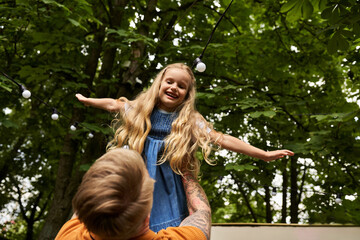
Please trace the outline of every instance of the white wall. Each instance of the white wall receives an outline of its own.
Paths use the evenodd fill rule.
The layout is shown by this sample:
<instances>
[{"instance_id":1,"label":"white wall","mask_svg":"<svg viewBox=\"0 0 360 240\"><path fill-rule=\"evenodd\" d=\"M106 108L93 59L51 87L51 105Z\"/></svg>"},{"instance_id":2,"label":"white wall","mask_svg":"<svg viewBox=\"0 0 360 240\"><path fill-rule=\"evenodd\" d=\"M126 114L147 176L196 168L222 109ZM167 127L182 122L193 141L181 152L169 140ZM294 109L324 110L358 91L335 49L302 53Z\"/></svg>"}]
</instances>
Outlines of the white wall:
<instances>
[{"instance_id":1,"label":"white wall","mask_svg":"<svg viewBox=\"0 0 360 240\"><path fill-rule=\"evenodd\" d=\"M360 226L338 225L297 225L293 224L289 225L281 224L229 224L225 225L213 224L211 232L211 240L360 240Z\"/></svg>"}]
</instances>

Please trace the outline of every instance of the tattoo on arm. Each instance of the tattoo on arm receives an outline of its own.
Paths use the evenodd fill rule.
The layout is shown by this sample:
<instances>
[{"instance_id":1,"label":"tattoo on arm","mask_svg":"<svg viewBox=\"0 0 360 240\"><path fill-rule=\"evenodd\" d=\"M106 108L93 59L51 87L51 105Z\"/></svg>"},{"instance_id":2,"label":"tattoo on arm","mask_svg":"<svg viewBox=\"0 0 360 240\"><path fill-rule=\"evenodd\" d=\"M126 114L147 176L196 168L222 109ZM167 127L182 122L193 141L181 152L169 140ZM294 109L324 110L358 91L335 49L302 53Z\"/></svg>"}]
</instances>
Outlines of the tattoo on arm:
<instances>
[{"instance_id":1,"label":"tattoo on arm","mask_svg":"<svg viewBox=\"0 0 360 240\"><path fill-rule=\"evenodd\" d=\"M193 226L198 228L203 231L207 239L210 239L211 217L211 209L208 200L204 191L200 185L195 177L190 174L185 174L183 178L183 182L185 193L186 191L187 202L189 210L190 216L184 219L180 225L181 226Z\"/></svg>"}]
</instances>

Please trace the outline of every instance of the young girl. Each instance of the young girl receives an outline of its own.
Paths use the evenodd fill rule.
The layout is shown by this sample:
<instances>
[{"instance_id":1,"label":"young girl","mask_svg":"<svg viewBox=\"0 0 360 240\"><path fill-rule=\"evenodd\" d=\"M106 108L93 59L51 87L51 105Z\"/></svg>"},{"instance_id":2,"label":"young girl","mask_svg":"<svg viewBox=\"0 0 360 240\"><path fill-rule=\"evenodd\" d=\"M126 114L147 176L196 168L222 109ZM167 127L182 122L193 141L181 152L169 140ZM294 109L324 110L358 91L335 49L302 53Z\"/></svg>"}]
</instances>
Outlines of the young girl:
<instances>
[{"instance_id":1,"label":"young girl","mask_svg":"<svg viewBox=\"0 0 360 240\"><path fill-rule=\"evenodd\" d=\"M110 143L113 147L121 147L126 145L142 154L146 163L150 176L156 180L154 192L154 200L150 220L150 228L156 232L170 226L178 226L188 213L185 195L182 184L182 174L189 172L197 177L200 165L195 156L197 149L201 146L205 161L211 163L208 157L211 151L211 143L217 144L223 148L267 161L274 160L289 155L291 156L295 154L288 150L280 150L267 152L252 146L234 137L217 132L212 127L195 109L195 78L191 69L184 64L176 63L167 66L158 74L150 88L142 93L132 102L124 98L117 99L103 98L86 98L80 94L76 94L77 99L86 105L103 109L108 111L121 113L121 126L116 130L114 138Z\"/></svg>"}]
</instances>

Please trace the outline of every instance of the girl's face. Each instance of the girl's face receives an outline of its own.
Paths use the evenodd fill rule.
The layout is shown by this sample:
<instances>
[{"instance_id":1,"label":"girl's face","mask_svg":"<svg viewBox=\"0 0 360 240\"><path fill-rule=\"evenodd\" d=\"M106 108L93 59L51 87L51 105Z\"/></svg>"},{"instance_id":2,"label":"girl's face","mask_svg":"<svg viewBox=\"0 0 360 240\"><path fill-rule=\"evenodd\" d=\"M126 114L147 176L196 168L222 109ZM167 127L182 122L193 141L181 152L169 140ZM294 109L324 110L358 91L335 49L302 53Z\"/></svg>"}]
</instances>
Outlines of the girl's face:
<instances>
[{"instance_id":1,"label":"girl's face","mask_svg":"<svg viewBox=\"0 0 360 240\"><path fill-rule=\"evenodd\" d=\"M185 70L178 68L168 68L165 73L162 80L159 91L159 103L158 107L163 110L170 112L174 111L184 100L187 94L190 84L191 80L189 74Z\"/></svg>"}]
</instances>

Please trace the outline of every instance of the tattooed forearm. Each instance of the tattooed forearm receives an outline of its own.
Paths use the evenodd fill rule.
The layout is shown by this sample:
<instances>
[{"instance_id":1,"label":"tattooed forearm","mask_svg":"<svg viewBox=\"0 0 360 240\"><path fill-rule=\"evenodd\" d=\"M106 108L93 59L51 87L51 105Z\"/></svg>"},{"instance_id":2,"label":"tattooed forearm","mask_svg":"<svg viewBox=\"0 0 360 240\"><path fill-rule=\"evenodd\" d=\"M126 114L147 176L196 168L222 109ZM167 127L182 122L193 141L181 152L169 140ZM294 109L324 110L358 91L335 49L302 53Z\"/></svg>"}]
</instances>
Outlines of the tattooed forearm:
<instances>
[{"instance_id":1,"label":"tattooed forearm","mask_svg":"<svg viewBox=\"0 0 360 240\"><path fill-rule=\"evenodd\" d=\"M193 226L199 228L205 235L207 239L210 239L211 219L211 212L206 210L198 210L198 211L184 219L180 225L181 226Z\"/></svg>"},{"instance_id":2,"label":"tattooed forearm","mask_svg":"<svg viewBox=\"0 0 360 240\"><path fill-rule=\"evenodd\" d=\"M186 194L187 200L190 216L183 220L180 226L194 226L198 228L203 231L208 240L210 236L211 220L211 211L210 206L204 191L198 182L195 177L190 174L185 174L183 180L184 189Z\"/></svg>"}]
</instances>

